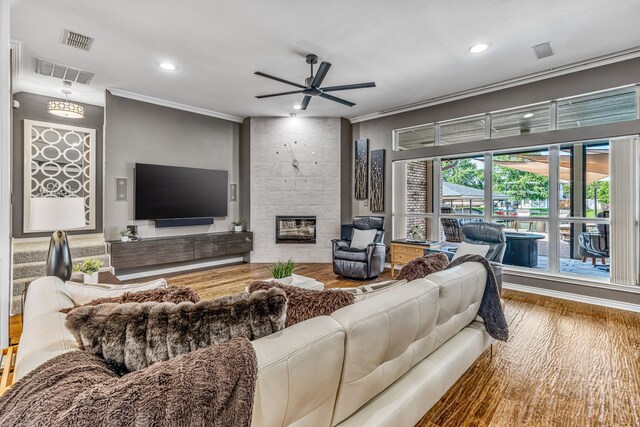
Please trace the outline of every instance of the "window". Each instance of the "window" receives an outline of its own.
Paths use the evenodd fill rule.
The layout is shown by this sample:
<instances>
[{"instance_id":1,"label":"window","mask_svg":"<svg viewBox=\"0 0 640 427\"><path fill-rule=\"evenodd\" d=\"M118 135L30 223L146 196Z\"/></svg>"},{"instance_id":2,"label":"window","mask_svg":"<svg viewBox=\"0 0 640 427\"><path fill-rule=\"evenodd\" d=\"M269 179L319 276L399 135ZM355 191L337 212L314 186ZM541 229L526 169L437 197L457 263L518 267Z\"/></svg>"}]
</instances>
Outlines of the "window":
<instances>
[{"instance_id":1,"label":"window","mask_svg":"<svg viewBox=\"0 0 640 427\"><path fill-rule=\"evenodd\" d=\"M564 129L624 121L637 119L638 115L637 96L636 92L637 88L634 86L562 100L557 102L557 129Z\"/></svg>"},{"instance_id":2,"label":"window","mask_svg":"<svg viewBox=\"0 0 640 427\"><path fill-rule=\"evenodd\" d=\"M499 216L516 217L549 217L549 211L548 201L549 195L549 150L540 150L530 152L497 154L493 155L493 176L492 180L493 200L493 214Z\"/></svg>"},{"instance_id":3,"label":"window","mask_svg":"<svg viewBox=\"0 0 640 427\"><path fill-rule=\"evenodd\" d=\"M409 150L426 147L433 146L435 145L435 125L431 124L427 125L398 130L394 131L394 151Z\"/></svg>"},{"instance_id":4,"label":"window","mask_svg":"<svg viewBox=\"0 0 640 427\"><path fill-rule=\"evenodd\" d=\"M402 162L394 162L393 167L394 182L399 182L403 184L393 193L394 217L393 238L398 239L404 238L417 240L428 239L434 239L432 227L433 208L434 204L433 195L433 176L434 160L414 160ZM435 239L439 239L436 234Z\"/></svg>"},{"instance_id":5,"label":"window","mask_svg":"<svg viewBox=\"0 0 640 427\"><path fill-rule=\"evenodd\" d=\"M480 140L485 138L485 115L470 118L452 121L440 124L440 145L456 144L471 141Z\"/></svg>"},{"instance_id":6,"label":"window","mask_svg":"<svg viewBox=\"0 0 640 427\"><path fill-rule=\"evenodd\" d=\"M472 157L455 159L442 159L441 164L440 176L441 178L441 214L463 215L482 216L485 211L484 188L484 156L476 156Z\"/></svg>"},{"instance_id":7,"label":"window","mask_svg":"<svg viewBox=\"0 0 640 427\"><path fill-rule=\"evenodd\" d=\"M502 112L492 113L491 128L491 138L498 138L540 132L545 132L550 130L550 103L546 104Z\"/></svg>"}]
</instances>

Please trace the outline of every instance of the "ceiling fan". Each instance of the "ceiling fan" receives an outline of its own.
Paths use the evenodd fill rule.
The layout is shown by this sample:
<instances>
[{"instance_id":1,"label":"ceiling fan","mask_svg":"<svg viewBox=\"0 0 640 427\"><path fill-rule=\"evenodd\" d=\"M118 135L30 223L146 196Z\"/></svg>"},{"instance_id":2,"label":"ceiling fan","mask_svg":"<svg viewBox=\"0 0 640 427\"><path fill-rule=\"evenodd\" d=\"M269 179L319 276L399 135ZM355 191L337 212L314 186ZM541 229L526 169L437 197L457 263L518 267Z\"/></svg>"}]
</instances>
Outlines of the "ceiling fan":
<instances>
[{"instance_id":1,"label":"ceiling fan","mask_svg":"<svg viewBox=\"0 0 640 427\"><path fill-rule=\"evenodd\" d=\"M255 96L257 99L279 96L303 93L304 97L300 106L299 110L305 110L313 96L318 96L351 107L357 104L329 94L327 92L374 87L376 82L361 83L326 87L320 87L323 81L332 64L324 60L320 65L314 77L313 68L318 61L318 56L314 54L310 54L306 56L306 63L311 65L311 75L305 79L305 84L303 85L261 72L255 72L256 75L264 77L284 83L299 88L299 90Z\"/></svg>"}]
</instances>

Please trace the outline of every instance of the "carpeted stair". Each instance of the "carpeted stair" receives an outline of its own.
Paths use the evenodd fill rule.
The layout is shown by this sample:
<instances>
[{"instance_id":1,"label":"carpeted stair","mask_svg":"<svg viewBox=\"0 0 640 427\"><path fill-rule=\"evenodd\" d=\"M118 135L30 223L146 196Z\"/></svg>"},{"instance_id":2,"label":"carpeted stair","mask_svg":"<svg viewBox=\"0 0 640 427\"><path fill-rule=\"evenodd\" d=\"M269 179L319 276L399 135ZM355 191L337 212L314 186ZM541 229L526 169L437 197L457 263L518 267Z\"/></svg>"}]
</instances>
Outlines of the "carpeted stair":
<instances>
[{"instance_id":1,"label":"carpeted stair","mask_svg":"<svg viewBox=\"0 0 640 427\"><path fill-rule=\"evenodd\" d=\"M21 299L25 284L45 275L45 268L49 245L49 240L15 239L13 245L13 296L11 313L16 314L22 311ZM110 258L106 251L106 246L103 235L84 235L82 236L69 236L69 244L74 264L79 263L86 259L91 258L103 261L103 267L101 271L112 271L110 264Z\"/></svg>"}]
</instances>

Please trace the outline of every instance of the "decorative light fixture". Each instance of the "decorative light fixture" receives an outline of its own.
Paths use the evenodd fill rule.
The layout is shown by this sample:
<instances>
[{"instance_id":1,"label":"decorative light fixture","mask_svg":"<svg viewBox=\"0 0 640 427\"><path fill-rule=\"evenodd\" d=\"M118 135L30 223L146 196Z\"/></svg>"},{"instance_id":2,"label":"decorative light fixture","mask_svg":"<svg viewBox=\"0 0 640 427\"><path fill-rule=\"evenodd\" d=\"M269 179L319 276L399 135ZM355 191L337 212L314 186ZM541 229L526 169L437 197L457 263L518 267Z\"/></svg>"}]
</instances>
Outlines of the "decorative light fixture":
<instances>
[{"instance_id":1,"label":"decorative light fixture","mask_svg":"<svg viewBox=\"0 0 640 427\"><path fill-rule=\"evenodd\" d=\"M490 45L491 44L485 43L477 43L479 44L475 44L469 48L469 52L474 53L481 53L489 49Z\"/></svg>"},{"instance_id":2,"label":"decorative light fixture","mask_svg":"<svg viewBox=\"0 0 640 427\"><path fill-rule=\"evenodd\" d=\"M67 90L60 91L65 94L65 101L57 100L52 100L47 103L47 109L49 113L59 116L70 118L84 118L84 108L80 105L68 102L68 95L72 93L71 91Z\"/></svg>"}]
</instances>

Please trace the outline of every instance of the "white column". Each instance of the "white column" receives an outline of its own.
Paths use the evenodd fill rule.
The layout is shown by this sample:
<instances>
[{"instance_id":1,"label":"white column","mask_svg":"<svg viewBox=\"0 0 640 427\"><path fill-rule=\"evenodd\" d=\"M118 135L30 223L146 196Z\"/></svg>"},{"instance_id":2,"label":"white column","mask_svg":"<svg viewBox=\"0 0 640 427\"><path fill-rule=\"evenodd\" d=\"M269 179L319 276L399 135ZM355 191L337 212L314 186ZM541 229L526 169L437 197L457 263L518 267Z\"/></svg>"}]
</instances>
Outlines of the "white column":
<instances>
[{"instance_id":1,"label":"white column","mask_svg":"<svg viewBox=\"0 0 640 427\"><path fill-rule=\"evenodd\" d=\"M9 20L9 1L0 1L0 347L8 347L9 339L9 333L8 329L11 299L11 284L12 280L11 261L11 205L10 201L11 193L11 144L10 137L11 101L10 76L10 43Z\"/></svg>"}]
</instances>

